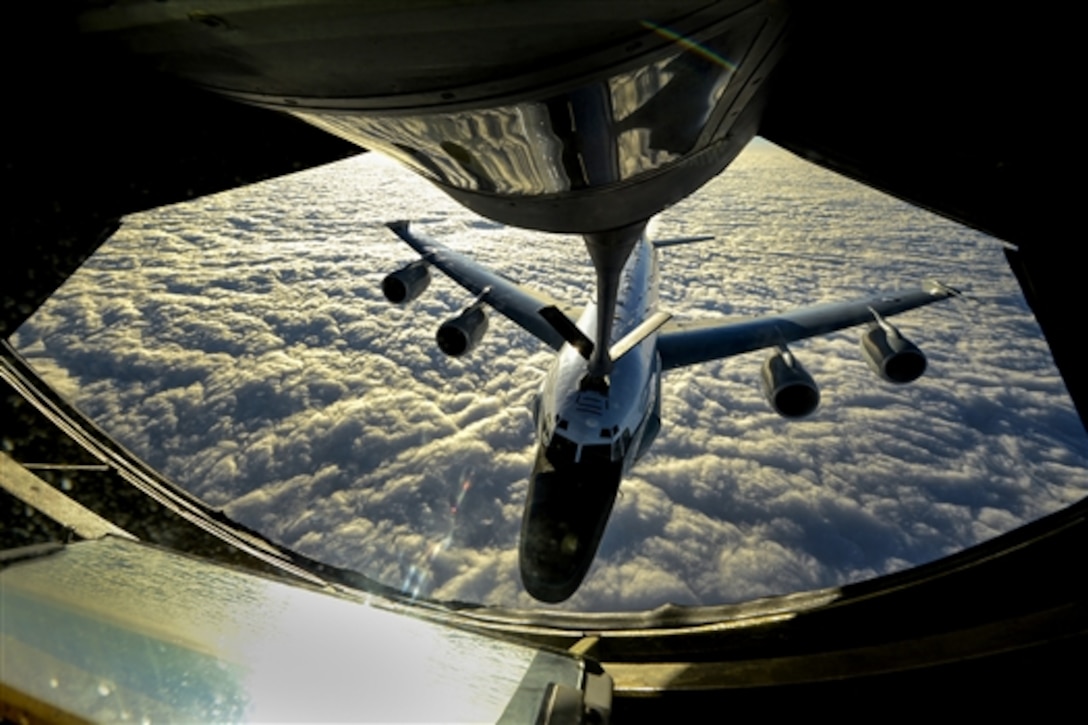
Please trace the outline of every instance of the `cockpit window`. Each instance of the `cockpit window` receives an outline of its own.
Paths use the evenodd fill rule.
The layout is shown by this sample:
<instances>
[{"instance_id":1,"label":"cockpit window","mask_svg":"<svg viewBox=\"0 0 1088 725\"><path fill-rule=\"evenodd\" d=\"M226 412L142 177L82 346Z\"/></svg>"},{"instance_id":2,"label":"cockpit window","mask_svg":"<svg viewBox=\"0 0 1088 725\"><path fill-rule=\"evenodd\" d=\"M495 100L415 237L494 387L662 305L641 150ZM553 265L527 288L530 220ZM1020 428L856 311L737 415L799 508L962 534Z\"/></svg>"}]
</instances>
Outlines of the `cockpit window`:
<instances>
[{"instance_id":1,"label":"cockpit window","mask_svg":"<svg viewBox=\"0 0 1088 725\"><path fill-rule=\"evenodd\" d=\"M612 445L613 447L612 457L613 461L620 461L625 457L630 439L630 434L625 430L623 436L618 437L614 440Z\"/></svg>"},{"instance_id":2,"label":"cockpit window","mask_svg":"<svg viewBox=\"0 0 1088 725\"><path fill-rule=\"evenodd\" d=\"M554 434L546 452L546 457L553 467L559 468L563 466L575 464L578 444L558 433Z\"/></svg>"},{"instance_id":3,"label":"cockpit window","mask_svg":"<svg viewBox=\"0 0 1088 725\"><path fill-rule=\"evenodd\" d=\"M612 458L612 446L608 444L582 445L580 462L584 464L605 464L611 462Z\"/></svg>"}]
</instances>

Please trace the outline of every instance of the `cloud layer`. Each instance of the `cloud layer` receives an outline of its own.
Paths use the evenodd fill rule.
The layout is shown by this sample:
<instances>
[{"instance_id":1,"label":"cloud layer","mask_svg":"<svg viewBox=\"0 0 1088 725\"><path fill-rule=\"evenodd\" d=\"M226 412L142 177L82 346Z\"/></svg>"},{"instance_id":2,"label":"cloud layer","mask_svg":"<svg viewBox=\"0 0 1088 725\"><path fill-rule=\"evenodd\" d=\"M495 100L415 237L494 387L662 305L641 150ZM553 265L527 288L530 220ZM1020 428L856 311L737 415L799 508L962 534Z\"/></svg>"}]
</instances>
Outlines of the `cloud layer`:
<instances>
[{"instance_id":1,"label":"cloud layer","mask_svg":"<svg viewBox=\"0 0 1088 725\"><path fill-rule=\"evenodd\" d=\"M517 580L517 539L534 442L529 404L552 355L511 323L494 317L486 340L465 360L446 359L434 345L434 329L471 300L451 282L437 278L423 297L403 309L384 302L379 280L414 255L382 225L401 217L515 279L575 304L585 301L593 274L579 239L501 227L472 215L422 181L375 155L133 217L18 333L15 341L45 375L124 444L206 501L292 549L426 596L525 607L537 606ZM754 315L911 285L933 275L969 290L973 298L906 313L896 322L930 357L929 373L913 386L891 386L875 379L860 359L857 330L799 344L793 350L823 388L822 408L805 421L783 421L767 408L758 387L761 352L672 372L663 381L663 430L652 450L624 483L594 567L567 609L634 609L673 603L711 604L850 582L936 559L1083 498L1088 445L1044 342L995 241L830 174L759 141L719 178L654 221L659 236L714 233L717 242L663 250L662 306L690 318Z\"/></svg>"}]
</instances>

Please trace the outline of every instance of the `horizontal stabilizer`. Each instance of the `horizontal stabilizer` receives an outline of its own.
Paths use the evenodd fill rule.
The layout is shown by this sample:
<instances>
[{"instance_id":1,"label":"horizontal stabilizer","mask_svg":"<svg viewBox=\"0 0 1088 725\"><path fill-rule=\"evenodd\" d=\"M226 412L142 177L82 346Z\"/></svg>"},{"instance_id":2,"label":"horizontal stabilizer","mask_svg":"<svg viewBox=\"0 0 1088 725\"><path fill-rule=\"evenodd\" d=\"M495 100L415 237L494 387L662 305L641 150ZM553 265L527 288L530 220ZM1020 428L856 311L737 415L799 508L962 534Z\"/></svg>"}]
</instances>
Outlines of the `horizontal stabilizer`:
<instances>
[{"instance_id":1,"label":"horizontal stabilizer","mask_svg":"<svg viewBox=\"0 0 1088 725\"><path fill-rule=\"evenodd\" d=\"M947 296L962 297L963 292L936 279L930 278L924 281L923 288L928 290L935 295L943 294Z\"/></svg>"},{"instance_id":2,"label":"horizontal stabilizer","mask_svg":"<svg viewBox=\"0 0 1088 725\"><path fill-rule=\"evenodd\" d=\"M574 322L557 307L553 305L540 308L539 315L546 320L551 327L568 343L577 350L584 359L589 359L594 349L594 343L576 326Z\"/></svg>"},{"instance_id":3,"label":"horizontal stabilizer","mask_svg":"<svg viewBox=\"0 0 1088 725\"><path fill-rule=\"evenodd\" d=\"M615 362L632 349L648 336L659 329L673 316L669 313L663 312L656 312L634 329L614 344L609 351L610 359Z\"/></svg>"},{"instance_id":4,"label":"horizontal stabilizer","mask_svg":"<svg viewBox=\"0 0 1088 725\"><path fill-rule=\"evenodd\" d=\"M665 247L714 240L716 237L712 235L703 235L701 236L685 237L665 239L656 240L652 241L653 246L659 249Z\"/></svg>"}]
</instances>

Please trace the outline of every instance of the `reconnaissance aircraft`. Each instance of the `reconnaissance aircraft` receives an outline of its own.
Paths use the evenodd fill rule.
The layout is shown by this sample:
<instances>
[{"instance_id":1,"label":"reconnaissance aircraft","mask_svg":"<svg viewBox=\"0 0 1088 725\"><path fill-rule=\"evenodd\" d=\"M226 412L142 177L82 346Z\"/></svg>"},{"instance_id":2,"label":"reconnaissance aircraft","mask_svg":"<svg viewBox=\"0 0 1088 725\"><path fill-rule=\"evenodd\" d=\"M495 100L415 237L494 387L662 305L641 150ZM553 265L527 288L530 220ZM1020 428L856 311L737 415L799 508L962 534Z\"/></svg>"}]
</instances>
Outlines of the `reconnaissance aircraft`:
<instances>
[{"instance_id":1,"label":"reconnaissance aircraft","mask_svg":"<svg viewBox=\"0 0 1088 725\"><path fill-rule=\"evenodd\" d=\"M868 322L861 339L861 352L873 371L887 382L906 383L917 379L927 367L923 353L884 318L949 297L956 291L936 281L914 290L844 302L821 304L749 320L679 323L658 308L658 247L710 240L711 236L649 241L642 223L612 235L585 235L586 244L598 270L597 292L576 323L544 295L523 288L436 241L412 231L408 222L398 221L387 226L423 257L383 279L383 293L393 303L409 303L423 293L429 284L432 265L477 297L471 305L439 327L436 338L441 351L455 357L468 353L480 342L488 327L486 306L497 311L559 353L531 404L538 443L525 506L519 548L520 571L524 587L538 600L555 603L565 600L577 590L593 561L623 477L647 451L661 427L661 376L666 370L770 347L775 349L762 367L763 391L772 409L792 419L813 413L819 402L818 386L789 350L786 344Z\"/></svg>"},{"instance_id":2,"label":"reconnaissance aircraft","mask_svg":"<svg viewBox=\"0 0 1088 725\"><path fill-rule=\"evenodd\" d=\"M135 0L121 3L14 3L5 18L25 42L4 45L12 109L4 152L5 236L23 252L0 270L0 337L7 338L131 214L325 163L368 149L396 156L466 206L499 223L581 235L622 229L673 205L723 170L756 134L817 164L994 236L1035 315L1082 421L1088 423L1088 366L1083 365L1082 265L1069 264L1084 222L1068 172L1079 167L1078 139L1079 28L1033 8L969 2L937 7L852 0L636 0L614 3L401 0L397 3L241 0L176 3ZM844 587L709 608L670 607L613 616L384 603L406 624L429 619L446 634L448 658L406 649L432 640L414 629L391 637L385 620L358 639L359 618L381 609L356 601L348 621L327 616L341 601L299 585L360 588L383 603L398 599L348 573L274 546L179 490L54 396L4 341L0 348L0 481L5 509L0 567L0 720L238 720L262 681L279 706L262 719L410 721L412 705L472 700L449 683L460 672L473 692L491 693L500 680L520 682L505 722L660 722L685 712L810 712L860 702L930 715L933 702L970 702L973 710L1003 709L1016 698L1041 711L1077 692L1088 639L1088 595L1070 555L1088 548L1088 499L996 539L911 570ZM101 535L80 524L75 502L144 541L123 546L116 537L63 545L42 542ZM269 597L231 565L291 578ZM275 651L265 623L303 600ZM256 635L235 661L217 656L233 631ZM551 655L561 648L585 665L568 678L557 677ZM61 509L7 494L22 480L27 490L57 496ZM68 465L63 481L34 475L28 464ZM142 620L150 620L160 642L132 639ZM185 651L178 636L202 631L207 645ZM42 596L19 599L19 581L35 581ZM465 629L482 633L477 657L466 648ZM500 638L533 646L496 654ZM449 708L415 720L459 720ZM377 709L374 694L399 700L391 710ZM169 578L158 546L174 550ZM203 693L207 709L183 709ZM253 678L261 667L281 679ZM240 697L223 697L232 680Z\"/></svg>"}]
</instances>

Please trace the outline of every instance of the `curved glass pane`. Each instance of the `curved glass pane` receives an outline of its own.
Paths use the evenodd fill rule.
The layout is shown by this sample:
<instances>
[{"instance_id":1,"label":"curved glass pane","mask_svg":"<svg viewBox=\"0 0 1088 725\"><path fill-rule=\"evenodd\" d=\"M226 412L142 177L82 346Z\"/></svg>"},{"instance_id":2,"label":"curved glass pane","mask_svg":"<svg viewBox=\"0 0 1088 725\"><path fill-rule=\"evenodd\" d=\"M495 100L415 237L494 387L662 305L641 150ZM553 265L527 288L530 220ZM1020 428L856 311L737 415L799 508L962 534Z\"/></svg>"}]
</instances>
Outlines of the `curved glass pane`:
<instances>
[{"instance_id":1,"label":"curved glass pane","mask_svg":"<svg viewBox=\"0 0 1088 725\"><path fill-rule=\"evenodd\" d=\"M373 154L304 174L135 216L16 334L15 343L45 377L126 446L227 515L306 555L356 570L420 596L523 607L538 607L519 582L517 549L526 489L536 450L531 405L553 353L495 314L481 345L463 359L442 356L433 338L436 328L472 300L439 274L423 296L404 308L384 301L382 277L415 257L382 223L399 217L502 273L574 306L587 301L593 274L579 239L504 228L470 214L417 176ZM759 388L763 352L668 372L662 378L661 430L645 458L625 477L592 569L566 609L621 610L676 604L713 604L850 582L939 558L1084 497L1088 445L1045 345L996 241L847 181L758 141L720 177L655 221L650 230L660 238L715 233L717 241L662 250L661 307L687 319L756 315L811 303L846 299L935 277L969 291L971 299L929 306L894 319L930 358L927 373L916 383L899 387L876 380L860 357L860 328L790 346L822 389L821 406L812 417L790 422L770 412Z\"/></svg>"}]
</instances>

